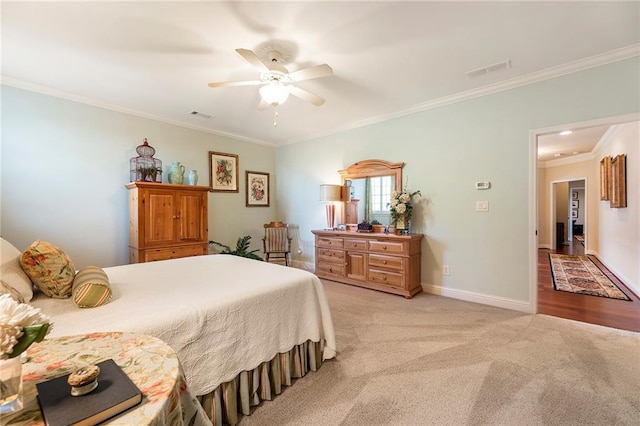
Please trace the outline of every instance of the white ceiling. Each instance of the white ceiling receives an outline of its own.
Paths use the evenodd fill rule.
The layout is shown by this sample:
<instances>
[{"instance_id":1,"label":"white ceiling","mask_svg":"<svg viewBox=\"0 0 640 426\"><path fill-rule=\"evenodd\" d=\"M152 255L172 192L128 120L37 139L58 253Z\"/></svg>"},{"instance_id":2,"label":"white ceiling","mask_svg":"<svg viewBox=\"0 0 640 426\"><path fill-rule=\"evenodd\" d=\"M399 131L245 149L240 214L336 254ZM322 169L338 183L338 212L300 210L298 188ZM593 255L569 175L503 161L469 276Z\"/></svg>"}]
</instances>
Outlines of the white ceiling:
<instances>
[{"instance_id":1,"label":"white ceiling","mask_svg":"<svg viewBox=\"0 0 640 426\"><path fill-rule=\"evenodd\" d=\"M2 75L3 83L257 142L276 145L290 143L429 108L463 98L638 54L640 2L312 2L282 2L2 2ZM326 62L334 69L334 76L297 83L300 87L327 99L319 108L291 96L279 109L278 127L273 128L273 109L258 110L258 86L210 88L206 84L213 81L256 79L260 73L235 52L236 47L266 52L268 46L283 48L292 58L285 66L291 71ZM509 59L512 68L469 80L464 73ZM214 116L208 120L189 114L195 110Z\"/></svg>"},{"instance_id":2,"label":"white ceiling","mask_svg":"<svg viewBox=\"0 0 640 426\"><path fill-rule=\"evenodd\" d=\"M538 137L538 162L544 162L565 159L576 156L583 156L586 154L591 154L594 149L609 129L608 125L573 130L570 135L562 135L559 133L546 134Z\"/></svg>"}]
</instances>

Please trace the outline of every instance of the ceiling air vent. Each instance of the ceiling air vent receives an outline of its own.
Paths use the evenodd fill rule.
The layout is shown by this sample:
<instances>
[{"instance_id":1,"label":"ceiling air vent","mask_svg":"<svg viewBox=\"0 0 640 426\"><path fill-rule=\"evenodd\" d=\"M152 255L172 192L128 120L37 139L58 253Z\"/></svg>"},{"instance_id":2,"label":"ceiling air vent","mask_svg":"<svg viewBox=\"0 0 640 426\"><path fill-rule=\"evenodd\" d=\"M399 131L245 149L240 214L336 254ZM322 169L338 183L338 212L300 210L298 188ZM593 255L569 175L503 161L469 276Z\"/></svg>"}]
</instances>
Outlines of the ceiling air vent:
<instances>
[{"instance_id":1,"label":"ceiling air vent","mask_svg":"<svg viewBox=\"0 0 640 426\"><path fill-rule=\"evenodd\" d=\"M190 112L191 115L199 117L207 120L213 118L213 116L209 114L200 112L195 110Z\"/></svg>"},{"instance_id":2,"label":"ceiling air vent","mask_svg":"<svg viewBox=\"0 0 640 426\"><path fill-rule=\"evenodd\" d=\"M476 78L494 72L511 68L510 64L510 60L507 60L497 63L481 68L470 71L466 73L466 76L471 79Z\"/></svg>"}]
</instances>

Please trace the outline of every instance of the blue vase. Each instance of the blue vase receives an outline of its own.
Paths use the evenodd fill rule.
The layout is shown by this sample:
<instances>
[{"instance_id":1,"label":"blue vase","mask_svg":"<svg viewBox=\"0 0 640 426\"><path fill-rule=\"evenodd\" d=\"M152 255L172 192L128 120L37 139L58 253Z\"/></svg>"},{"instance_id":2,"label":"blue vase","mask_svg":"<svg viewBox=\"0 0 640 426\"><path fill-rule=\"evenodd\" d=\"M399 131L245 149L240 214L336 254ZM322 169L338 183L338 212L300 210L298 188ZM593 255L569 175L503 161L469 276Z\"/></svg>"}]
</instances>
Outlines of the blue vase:
<instances>
[{"instance_id":1,"label":"blue vase","mask_svg":"<svg viewBox=\"0 0 640 426\"><path fill-rule=\"evenodd\" d=\"M197 171L195 170L189 170L189 171L185 178L185 184L194 186L197 185L198 179Z\"/></svg>"}]
</instances>

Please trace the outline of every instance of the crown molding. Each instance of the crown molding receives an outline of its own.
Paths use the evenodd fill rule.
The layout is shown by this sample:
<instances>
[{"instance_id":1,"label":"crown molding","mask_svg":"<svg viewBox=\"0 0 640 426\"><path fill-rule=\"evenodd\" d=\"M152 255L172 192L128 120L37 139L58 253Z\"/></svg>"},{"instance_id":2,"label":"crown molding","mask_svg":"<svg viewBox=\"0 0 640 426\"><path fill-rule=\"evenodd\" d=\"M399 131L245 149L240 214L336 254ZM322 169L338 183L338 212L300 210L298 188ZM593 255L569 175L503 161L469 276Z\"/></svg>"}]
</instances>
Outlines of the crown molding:
<instances>
[{"instance_id":1,"label":"crown molding","mask_svg":"<svg viewBox=\"0 0 640 426\"><path fill-rule=\"evenodd\" d=\"M596 158L592 152L569 156L568 157L550 160L545 162L538 162L538 168L547 168L567 165L586 161L590 161Z\"/></svg>"},{"instance_id":2,"label":"crown molding","mask_svg":"<svg viewBox=\"0 0 640 426\"><path fill-rule=\"evenodd\" d=\"M0 84L55 97L96 107L139 117L173 125L233 139L256 144L270 146L276 146L275 144L261 140L246 137L195 125L189 123L157 116L143 112L126 108L118 105L106 103L95 99L86 97L40 85L5 76L0 76Z\"/></svg>"},{"instance_id":3,"label":"crown molding","mask_svg":"<svg viewBox=\"0 0 640 426\"><path fill-rule=\"evenodd\" d=\"M591 152L597 157L601 154L606 145L619 134L623 126L620 124L617 124L610 126L597 143Z\"/></svg>"},{"instance_id":4,"label":"crown molding","mask_svg":"<svg viewBox=\"0 0 640 426\"><path fill-rule=\"evenodd\" d=\"M640 56L640 43L632 45L610 51L602 54L596 55L528 74L508 80L491 84L467 91L425 102L404 110L390 114L381 115L363 120L326 132L315 134L303 139L287 141L286 145L326 136L405 116L424 111L437 108L520 87L540 82L558 77Z\"/></svg>"}]
</instances>

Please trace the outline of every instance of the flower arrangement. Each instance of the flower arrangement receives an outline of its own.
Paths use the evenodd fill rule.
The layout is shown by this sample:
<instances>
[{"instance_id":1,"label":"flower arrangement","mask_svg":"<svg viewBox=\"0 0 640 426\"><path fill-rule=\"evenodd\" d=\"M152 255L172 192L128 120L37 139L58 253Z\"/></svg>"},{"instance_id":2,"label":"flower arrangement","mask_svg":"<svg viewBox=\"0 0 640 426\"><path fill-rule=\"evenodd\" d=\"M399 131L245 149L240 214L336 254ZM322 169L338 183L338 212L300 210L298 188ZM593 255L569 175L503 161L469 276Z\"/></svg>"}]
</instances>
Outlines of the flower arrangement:
<instances>
[{"instance_id":1,"label":"flower arrangement","mask_svg":"<svg viewBox=\"0 0 640 426\"><path fill-rule=\"evenodd\" d=\"M48 317L41 313L40 309L32 307L31 305L17 302L8 294L4 294L0 296L0 360L4 360L18 356L23 352L34 342L40 342L47 335L51 328Z\"/></svg>"},{"instance_id":2,"label":"flower arrangement","mask_svg":"<svg viewBox=\"0 0 640 426\"><path fill-rule=\"evenodd\" d=\"M406 188L401 191L393 191L391 194L391 200L389 204L392 221L395 225L400 217L404 217L405 222L407 222L411 219L413 207L411 202L413 197L421 194L419 190L412 192L408 191Z\"/></svg>"}]
</instances>

